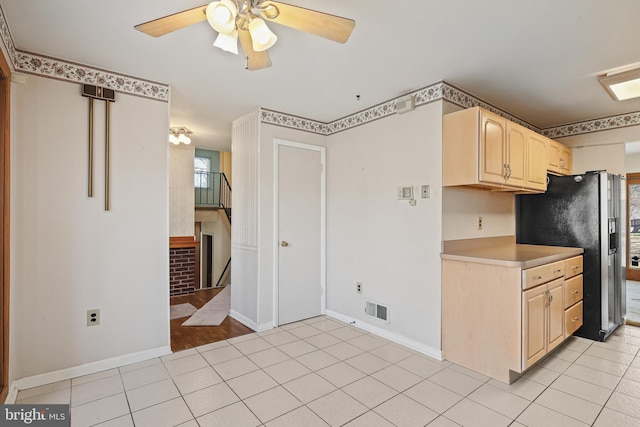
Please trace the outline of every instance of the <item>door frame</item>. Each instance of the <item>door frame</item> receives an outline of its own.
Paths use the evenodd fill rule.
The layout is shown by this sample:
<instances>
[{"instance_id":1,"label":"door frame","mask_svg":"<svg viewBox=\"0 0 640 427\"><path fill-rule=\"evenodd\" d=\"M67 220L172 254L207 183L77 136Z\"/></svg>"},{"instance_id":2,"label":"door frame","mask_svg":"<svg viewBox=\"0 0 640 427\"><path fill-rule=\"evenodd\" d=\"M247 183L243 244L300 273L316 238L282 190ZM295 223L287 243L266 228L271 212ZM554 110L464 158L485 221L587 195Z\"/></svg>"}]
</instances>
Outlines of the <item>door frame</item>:
<instances>
[{"instance_id":1,"label":"door frame","mask_svg":"<svg viewBox=\"0 0 640 427\"><path fill-rule=\"evenodd\" d=\"M209 261L204 259L205 253L203 250L205 242L204 236L208 236L211 237L211 252L209 253L209 257L211 261L211 265L209 273L211 280L212 285L211 288L215 288L213 273L213 265L214 237L214 233L209 231L204 231L200 230L200 247L199 245L200 252L200 267L199 265L200 274L199 289L210 289L205 286L207 278L206 279L202 273L203 267Z\"/></svg>"},{"instance_id":2,"label":"door frame","mask_svg":"<svg viewBox=\"0 0 640 427\"><path fill-rule=\"evenodd\" d=\"M0 316L0 344L2 348L0 352L0 402L4 402L9 390L9 347L10 277L10 144L11 72L3 51L0 49L0 101L3 105L0 109L0 162L2 162L2 176L0 176L2 192L0 196L2 200L1 225L2 229L0 245L2 245L1 261L2 265L0 281L0 305L2 309Z\"/></svg>"},{"instance_id":3,"label":"door frame","mask_svg":"<svg viewBox=\"0 0 640 427\"><path fill-rule=\"evenodd\" d=\"M629 195L629 187L633 184L640 184L640 173L626 173L626 187L624 190L626 193L626 222L625 226L626 230L626 251L625 256L628 258L624 261L626 262L626 267L625 276L627 280L640 281L640 269L631 269L631 264L630 260L631 252L631 234L630 223L631 219L630 214L630 207L631 199Z\"/></svg>"},{"instance_id":4,"label":"door frame","mask_svg":"<svg viewBox=\"0 0 640 427\"><path fill-rule=\"evenodd\" d=\"M273 196L273 288L273 327L279 326L279 252L278 248L279 236L279 147L283 146L302 149L319 152L322 166L320 177L320 202L321 206L320 231L320 259L320 270L321 298L320 302L321 306L321 314L325 314L326 310L326 147L275 138L273 148L274 167Z\"/></svg>"}]
</instances>

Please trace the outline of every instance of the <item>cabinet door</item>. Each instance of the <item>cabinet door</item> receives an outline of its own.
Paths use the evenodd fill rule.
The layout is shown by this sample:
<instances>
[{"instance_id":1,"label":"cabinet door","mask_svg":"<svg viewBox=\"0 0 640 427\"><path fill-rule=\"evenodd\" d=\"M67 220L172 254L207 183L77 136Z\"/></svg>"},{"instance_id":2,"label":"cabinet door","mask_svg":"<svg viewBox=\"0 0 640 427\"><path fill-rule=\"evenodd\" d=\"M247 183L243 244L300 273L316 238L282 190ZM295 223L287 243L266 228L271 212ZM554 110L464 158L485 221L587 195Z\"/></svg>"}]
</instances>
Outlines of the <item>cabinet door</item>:
<instances>
[{"instance_id":1,"label":"cabinet door","mask_svg":"<svg viewBox=\"0 0 640 427\"><path fill-rule=\"evenodd\" d=\"M546 149L547 157L547 169L551 172L557 173L561 173L560 165L561 151L561 145L557 142L550 139Z\"/></svg>"},{"instance_id":2,"label":"cabinet door","mask_svg":"<svg viewBox=\"0 0 640 427\"><path fill-rule=\"evenodd\" d=\"M547 167L547 139L533 132L529 131L527 141L527 178L526 187L537 190L546 191Z\"/></svg>"},{"instance_id":3,"label":"cabinet door","mask_svg":"<svg viewBox=\"0 0 640 427\"><path fill-rule=\"evenodd\" d=\"M547 353L564 341L564 303L563 299L564 295L564 279L559 279L553 282L552 282L547 285L549 300L547 309L548 313L548 330Z\"/></svg>"},{"instance_id":4,"label":"cabinet door","mask_svg":"<svg viewBox=\"0 0 640 427\"><path fill-rule=\"evenodd\" d=\"M548 302L546 285L542 285L523 292L523 357L524 368L526 369L546 354L546 307Z\"/></svg>"},{"instance_id":5,"label":"cabinet door","mask_svg":"<svg viewBox=\"0 0 640 427\"><path fill-rule=\"evenodd\" d=\"M481 110L480 149L480 156L479 181L501 184L505 184L505 167L506 155L505 151L506 127L506 120L496 115ZM459 154L464 156L464 153Z\"/></svg>"},{"instance_id":6,"label":"cabinet door","mask_svg":"<svg viewBox=\"0 0 640 427\"><path fill-rule=\"evenodd\" d=\"M506 184L517 187L525 187L526 183L526 166L527 142L526 140L528 131L523 127L510 122L507 123L506 156L507 180Z\"/></svg>"},{"instance_id":7,"label":"cabinet door","mask_svg":"<svg viewBox=\"0 0 640 427\"><path fill-rule=\"evenodd\" d=\"M572 173L572 149L563 145L560 150L560 169L562 174L569 175Z\"/></svg>"}]
</instances>

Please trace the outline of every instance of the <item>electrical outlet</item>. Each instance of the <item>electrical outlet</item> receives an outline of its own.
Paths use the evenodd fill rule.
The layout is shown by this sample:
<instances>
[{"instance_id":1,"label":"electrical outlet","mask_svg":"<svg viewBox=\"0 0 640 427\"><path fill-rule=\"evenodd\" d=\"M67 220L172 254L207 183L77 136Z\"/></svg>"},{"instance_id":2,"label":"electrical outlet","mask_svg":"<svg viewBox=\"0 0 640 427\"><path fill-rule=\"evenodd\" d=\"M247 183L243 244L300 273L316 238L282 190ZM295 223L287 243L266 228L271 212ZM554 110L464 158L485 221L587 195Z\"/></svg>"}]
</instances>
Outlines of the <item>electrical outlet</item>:
<instances>
[{"instance_id":1,"label":"electrical outlet","mask_svg":"<svg viewBox=\"0 0 640 427\"><path fill-rule=\"evenodd\" d=\"M430 196L430 186L428 185L422 185L421 188L422 198L429 198Z\"/></svg>"},{"instance_id":2,"label":"electrical outlet","mask_svg":"<svg viewBox=\"0 0 640 427\"><path fill-rule=\"evenodd\" d=\"M100 310L98 309L87 310L87 326L95 326L100 324Z\"/></svg>"},{"instance_id":3,"label":"electrical outlet","mask_svg":"<svg viewBox=\"0 0 640 427\"><path fill-rule=\"evenodd\" d=\"M362 284L361 282L357 282L356 285L356 292L361 294L362 292Z\"/></svg>"},{"instance_id":4,"label":"electrical outlet","mask_svg":"<svg viewBox=\"0 0 640 427\"><path fill-rule=\"evenodd\" d=\"M483 228L483 220L482 216L479 216L478 219L478 224L477 228L478 230L482 230Z\"/></svg>"}]
</instances>

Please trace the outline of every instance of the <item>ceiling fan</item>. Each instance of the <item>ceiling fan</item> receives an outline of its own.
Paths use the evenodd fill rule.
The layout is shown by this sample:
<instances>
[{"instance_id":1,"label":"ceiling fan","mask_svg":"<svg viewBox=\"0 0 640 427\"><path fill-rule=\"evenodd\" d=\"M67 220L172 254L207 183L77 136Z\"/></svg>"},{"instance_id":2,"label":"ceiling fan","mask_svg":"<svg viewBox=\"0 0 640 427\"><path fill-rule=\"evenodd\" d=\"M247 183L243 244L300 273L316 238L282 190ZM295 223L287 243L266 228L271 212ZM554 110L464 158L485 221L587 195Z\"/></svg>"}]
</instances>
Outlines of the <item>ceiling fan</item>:
<instances>
[{"instance_id":1,"label":"ceiling fan","mask_svg":"<svg viewBox=\"0 0 640 427\"><path fill-rule=\"evenodd\" d=\"M355 25L354 20L271 0L220 0L137 25L134 28L146 34L157 37L205 20L219 33L213 45L231 53L238 54L238 38L245 58L245 69L256 70L271 67L271 61L267 50L275 44L277 37L266 25L265 20L270 21L341 43L346 43Z\"/></svg>"}]
</instances>

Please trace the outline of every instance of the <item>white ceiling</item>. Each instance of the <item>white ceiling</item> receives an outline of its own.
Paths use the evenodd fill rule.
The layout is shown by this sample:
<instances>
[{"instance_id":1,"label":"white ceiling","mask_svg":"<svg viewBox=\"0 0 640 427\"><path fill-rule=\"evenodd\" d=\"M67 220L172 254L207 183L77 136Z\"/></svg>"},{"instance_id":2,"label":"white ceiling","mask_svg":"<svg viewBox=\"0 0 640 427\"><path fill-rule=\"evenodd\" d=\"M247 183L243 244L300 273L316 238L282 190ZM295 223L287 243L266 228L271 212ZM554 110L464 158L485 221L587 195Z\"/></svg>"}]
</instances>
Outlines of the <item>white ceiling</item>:
<instances>
[{"instance_id":1,"label":"white ceiling","mask_svg":"<svg viewBox=\"0 0 640 427\"><path fill-rule=\"evenodd\" d=\"M540 128L640 110L640 100L614 102L597 82L596 76L606 71L639 62L640 2L636 0L431 0L409 0L398 2L367 0L289 0L289 3L355 19L357 25L349 41L343 45L271 23L279 41L270 51L273 67L253 72L245 70L243 58L212 47L216 34L205 21L157 39L134 30L133 25L203 4L200 0L56 0L0 0L17 48L172 85L171 126L185 126L194 131L193 140L198 147L229 150L231 120L262 107L325 122L329 122L419 88L444 80Z\"/></svg>"}]
</instances>

